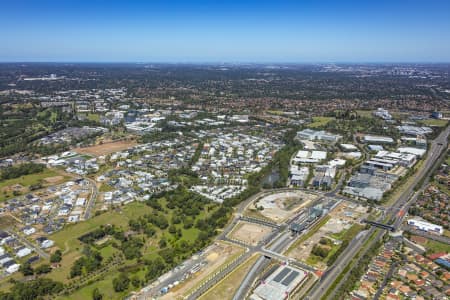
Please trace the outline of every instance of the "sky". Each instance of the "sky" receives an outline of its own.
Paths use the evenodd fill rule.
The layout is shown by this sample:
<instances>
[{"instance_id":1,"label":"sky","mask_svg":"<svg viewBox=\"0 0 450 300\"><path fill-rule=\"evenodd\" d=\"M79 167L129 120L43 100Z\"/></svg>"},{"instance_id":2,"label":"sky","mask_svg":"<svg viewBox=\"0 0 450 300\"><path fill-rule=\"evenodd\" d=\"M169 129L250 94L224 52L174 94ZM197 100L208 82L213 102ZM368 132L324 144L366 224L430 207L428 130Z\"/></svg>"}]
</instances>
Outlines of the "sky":
<instances>
[{"instance_id":1,"label":"sky","mask_svg":"<svg viewBox=\"0 0 450 300\"><path fill-rule=\"evenodd\" d=\"M247 62L313 63L320 62L450 62L450 0L341 0L331 1L323 0L269 1L263 0L217 1L195 0L176 1L166 0L125 0L121 1L107 0L0 0L0 62L138 62L228 62L232 63Z\"/></svg>"}]
</instances>

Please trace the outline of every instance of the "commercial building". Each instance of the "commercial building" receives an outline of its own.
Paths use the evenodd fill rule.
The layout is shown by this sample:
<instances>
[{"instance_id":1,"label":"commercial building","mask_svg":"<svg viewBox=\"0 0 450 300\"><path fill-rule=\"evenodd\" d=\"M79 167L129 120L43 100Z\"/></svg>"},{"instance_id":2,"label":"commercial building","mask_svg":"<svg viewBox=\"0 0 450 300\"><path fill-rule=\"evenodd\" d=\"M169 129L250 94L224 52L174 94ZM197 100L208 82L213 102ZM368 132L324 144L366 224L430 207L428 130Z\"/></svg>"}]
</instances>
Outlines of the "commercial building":
<instances>
[{"instance_id":1,"label":"commercial building","mask_svg":"<svg viewBox=\"0 0 450 300\"><path fill-rule=\"evenodd\" d=\"M365 143L384 144L390 144L394 143L394 140L390 137L379 136L369 135L365 135L362 141Z\"/></svg>"},{"instance_id":2,"label":"commercial building","mask_svg":"<svg viewBox=\"0 0 450 300\"><path fill-rule=\"evenodd\" d=\"M304 140L318 141L335 142L339 141L343 137L339 135L335 135L324 131L318 131L310 129L304 129L304 130L297 132L297 139Z\"/></svg>"},{"instance_id":3,"label":"commercial building","mask_svg":"<svg viewBox=\"0 0 450 300\"><path fill-rule=\"evenodd\" d=\"M397 126L397 129L403 134L415 136L419 135L420 136L424 136L433 132L433 130L429 127L422 126L422 127L406 125L402 125L404 126Z\"/></svg>"},{"instance_id":4,"label":"commercial building","mask_svg":"<svg viewBox=\"0 0 450 300\"><path fill-rule=\"evenodd\" d=\"M409 219L407 222L409 226L411 226L417 229L418 230L427 231L425 232L433 233L441 235L443 234L443 227L439 225L434 224L420 220L414 219Z\"/></svg>"},{"instance_id":5,"label":"commercial building","mask_svg":"<svg viewBox=\"0 0 450 300\"><path fill-rule=\"evenodd\" d=\"M336 174L336 166L328 165L317 165L315 169L315 175L312 182L313 186L318 187L323 186L328 187L328 188L332 186L334 178L335 178Z\"/></svg>"},{"instance_id":6,"label":"commercial building","mask_svg":"<svg viewBox=\"0 0 450 300\"><path fill-rule=\"evenodd\" d=\"M251 300L279 300L288 298L295 290L305 279L307 277L307 273L305 271L289 266L280 266L255 289L253 293L250 297Z\"/></svg>"},{"instance_id":7,"label":"commercial building","mask_svg":"<svg viewBox=\"0 0 450 300\"><path fill-rule=\"evenodd\" d=\"M383 146L379 145L369 145L367 146L370 152L371 151L380 151L384 150Z\"/></svg>"},{"instance_id":8,"label":"commercial building","mask_svg":"<svg viewBox=\"0 0 450 300\"><path fill-rule=\"evenodd\" d=\"M405 152L395 152L383 151L379 151L371 161L376 161L382 163L386 163L391 164L394 166L398 165L406 167L410 167L416 163L416 155L414 154L409 153ZM386 169L390 171L390 168Z\"/></svg>"},{"instance_id":9,"label":"commercial building","mask_svg":"<svg viewBox=\"0 0 450 300\"><path fill-rule=\"evenodd\" d=\"M323 151L311 151L299 150L293 160L294 163L299 164L312 164L317 163L327 158L327 152Z\"/></svg>"},{"instance_id":10,"label":"commercial building","mask_svg":"<svg viewBox=\"0 0 450 300\"><path fill-rule=\"evenodd\" d=\"M426 149L415 148L411 147L401 147L397 149L398 152L403 153L408 153L416 156L420 158L426 153Z\"/></svg>"},{"instance_id":11,"label":"commercial building","mask_svg":"<svg viewBox=\"0 0 450 300\"><path fill-rule=\"evenodd\" d=\"M340 144L340 148L344 151L347 152L358 151L358 149L355 145L351 144Z\"/></svg>"},{"instance_id":12,"label":"commercial building","mask_svg":"<svg viewBox=\"0 0 450 300\"><path fill-rule=\"evenodd\" d=\"M305 185L309 175L309 168L307 167L299 167L293 164L290 168L290 184L294 186L303 186Z\"/></svg>"},{"instance_id":13,"label":"commercial building","mask_svg":"<svg viewBox=\"0 0 450 300\"><path fill-rule=\"evenodd\" d=\"M381 118L385 120L390 120L392 119L392 115L386 110L382 108L378 108L377 110L373 112L373 115L377 117Z\"/></svg>"},{"instance_id":14,"label":"commercial building","mask_svg":"<svg viewBox=\"0 0 450 300\"><path fill-rule=\"evenodd\" d=\"M434 111L431 115L432 118L437 119L441 119L443 118L443 114L440 112L435 111L435 113Z\"/></svg>"}]
</instances>

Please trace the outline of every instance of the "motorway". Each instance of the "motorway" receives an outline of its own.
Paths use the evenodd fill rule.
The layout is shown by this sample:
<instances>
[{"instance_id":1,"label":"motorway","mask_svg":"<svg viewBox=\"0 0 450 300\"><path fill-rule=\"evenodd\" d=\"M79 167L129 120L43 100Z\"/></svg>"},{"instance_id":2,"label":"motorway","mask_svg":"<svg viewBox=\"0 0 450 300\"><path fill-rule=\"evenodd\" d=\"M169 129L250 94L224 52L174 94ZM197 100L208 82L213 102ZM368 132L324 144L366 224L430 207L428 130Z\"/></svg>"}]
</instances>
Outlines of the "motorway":
<instances>
[{"instance_id":1,"label":"motorway","mask_svg":"<svg viewBox=\"0 0 450 300\"><path fill-rule=\"evenodd\" d=\"M393 226L398 229L402 223L403 219L406 214L400 215L397 213L400 209L407 213L409 207L417 197L419 193L415 193L414 189L428 174L440 156L443 150L447 149L447 140L450 131L450 127L446 127L432 143L422 167L415 176L414 180L409 185L405 190L393 204L392 206L387 207L385 220L389 220L394 217L397 216ZM350 251L344 251L344 252L326 274L311 291L305 299L321 299L342 271L359 251L364 242L369 238L376 229L372 227L364 238L350 244L347 248ZM380 240L384 234L384 232L380 231L373 241ZM427 183L424 180L424 185Z\"/></svg>"}]
</instances>

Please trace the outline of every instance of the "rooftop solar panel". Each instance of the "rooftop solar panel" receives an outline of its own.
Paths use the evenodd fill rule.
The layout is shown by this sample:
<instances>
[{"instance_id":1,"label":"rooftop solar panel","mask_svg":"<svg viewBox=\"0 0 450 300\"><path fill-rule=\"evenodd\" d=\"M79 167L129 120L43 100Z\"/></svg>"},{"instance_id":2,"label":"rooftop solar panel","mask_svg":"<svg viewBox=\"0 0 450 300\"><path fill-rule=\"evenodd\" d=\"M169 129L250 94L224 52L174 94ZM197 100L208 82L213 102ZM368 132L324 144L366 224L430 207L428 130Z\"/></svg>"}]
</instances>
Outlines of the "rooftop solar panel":
<instances>
[{"instance_id":1,"label":"rooftop solar panel","mask_svg":"<svg viewBox=\"0 0 450 300\"><path fill-rule=\"evenodd\" d=\"M280 283L283 285L287 286L298 276L299 272L295 271L293 271Z\"/></svg>"},{"instance_id":2,"label":"rooftop solar panel","mask_svg":"<svg viewBox=\"0 0 450 300\"><path fill-rule=\"evenodd\" d=\"M284 268L273 280L273 281L278 282L280 282L291 270L287 268Z\"/></svg>"}]
</instances>

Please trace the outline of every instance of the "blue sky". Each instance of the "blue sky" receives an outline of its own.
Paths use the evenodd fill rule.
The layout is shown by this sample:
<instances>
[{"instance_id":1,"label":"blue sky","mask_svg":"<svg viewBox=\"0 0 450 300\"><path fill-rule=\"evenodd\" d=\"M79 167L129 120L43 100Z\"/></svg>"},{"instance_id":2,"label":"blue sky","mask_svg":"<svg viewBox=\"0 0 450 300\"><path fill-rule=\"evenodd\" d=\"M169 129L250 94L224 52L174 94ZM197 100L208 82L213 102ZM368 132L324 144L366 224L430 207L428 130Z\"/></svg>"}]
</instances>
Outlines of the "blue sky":
<instances>
[{"instance_id":1,"label":"blue sky","mask_svg":"<svg viewBox=\"0 0 450 300\"><path fill-rule=\"evenodd\" d=\"M450 1L446 0L354 0L328 1L324 0L270 1L228 1L224 0L208 1L187 0L183 1L157 0L140 1L130 0L117 1L83 0L40 1L2 0L0 4L0 61L116 62L450 62Z\"/></svg>"}]
</instances>

